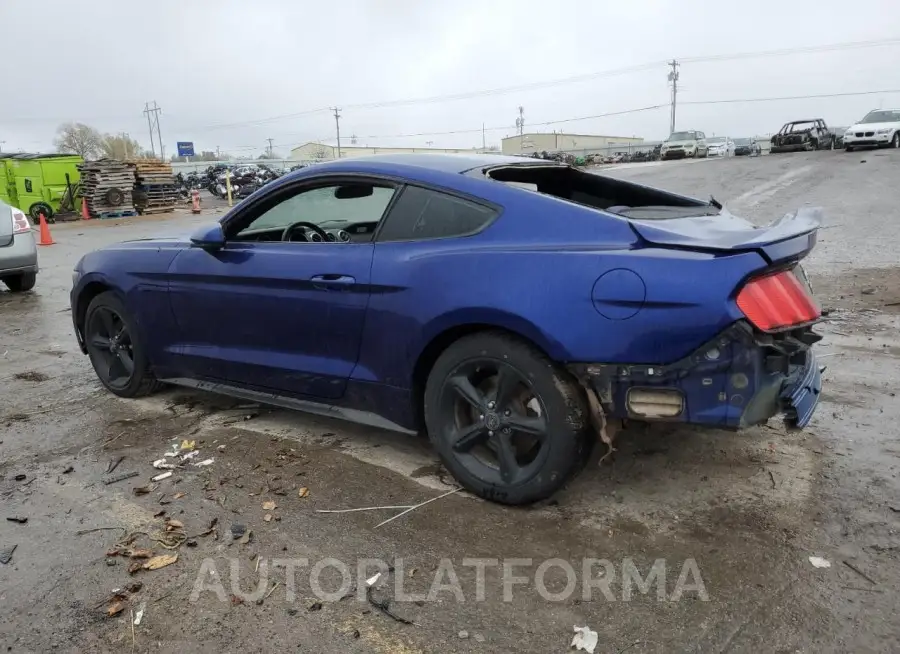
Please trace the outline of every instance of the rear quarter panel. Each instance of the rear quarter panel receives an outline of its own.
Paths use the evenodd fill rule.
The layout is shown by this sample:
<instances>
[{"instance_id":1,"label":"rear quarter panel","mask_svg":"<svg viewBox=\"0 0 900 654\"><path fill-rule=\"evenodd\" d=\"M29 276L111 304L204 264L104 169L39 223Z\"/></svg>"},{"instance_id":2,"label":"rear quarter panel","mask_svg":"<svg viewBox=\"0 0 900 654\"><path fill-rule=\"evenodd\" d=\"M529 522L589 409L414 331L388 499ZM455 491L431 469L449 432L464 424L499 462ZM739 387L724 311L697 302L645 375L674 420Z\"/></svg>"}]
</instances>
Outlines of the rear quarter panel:
<instances>
[{"instance_id":1,"label":"rear quarter panel","mask_svg":"<svg viewBox=\"0 0 900 654\"><path fill-rule=\"evenodd\" d=\"M372 291L359 363L353 377L408 388L415 362L429 342L444 331L466 324L492 325L517 333L541 347L553 359L561 362L664 363L680 359L741 316L732 298L739 282L764 262L755 252L726 256L670 249L645 248L626 220L535 193L509 188L495 182L479 182L496 188L480 192L505 208L501 216L483 232L469 237L417 242L377 243L373 262ZM626 319L610 319L601 314L622 315L622 304L614 295L596 303L592 296L596 280L607 271L624 268L638 274L645 284L644 298L633 308L635 314Z\"/></svg>"}]
</instances>

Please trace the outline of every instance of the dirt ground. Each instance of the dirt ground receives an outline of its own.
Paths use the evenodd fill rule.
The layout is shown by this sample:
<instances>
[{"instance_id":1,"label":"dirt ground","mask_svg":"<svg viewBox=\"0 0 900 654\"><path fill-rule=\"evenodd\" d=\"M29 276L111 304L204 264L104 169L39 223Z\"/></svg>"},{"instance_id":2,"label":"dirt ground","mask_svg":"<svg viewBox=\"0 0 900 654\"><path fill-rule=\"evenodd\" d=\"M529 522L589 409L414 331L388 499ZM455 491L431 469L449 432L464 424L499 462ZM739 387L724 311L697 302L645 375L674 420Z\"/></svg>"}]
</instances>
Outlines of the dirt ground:
<instances>
[{"instance_id":1,"label":"dirt ground","mask_svg":"<svg viewBox=\"0 0 900 654\"><path fill-rule=\"evenodd\" d=\"M12 652L565 652L578 625L599 632L598 653L741 652L900 652L900 483L898 473L900 273L896 180L900 151L854 153L830 152L615 167L603 172L701 197L712 194L735 213L763 223L805 204L824 206L828 225L805 265L826 315L817 348L826 368L822 402L808 430L787 433L775 422L740 433L667 427L635 428L623 433L614 457L598 466L597 457L571 485L549 502L520 510L497 506L455 492L379 527L403 509L334 513L319 510L415 505L455 488L424 441L411 437L175 389L139 401L123 401L103 391L73 339L68 301L72 267L83 252L118 240L187 231L221 213L54 225L55 246L41 249L41 272L35 292L18 296L0 291L0 497L0 558L15 545L9 562L0 566L0 646ZM186 465L156 483L153 462L191 440L205 466ZM129 572L129 567L163 559L129 558L144 549L178 558L166 567ZM381 569L382 575L367 593L365 580ZM809 557L825 559L831 567L815 567ZM104 484L130 471L138 475Z\"/></svg>"}]
</instances>

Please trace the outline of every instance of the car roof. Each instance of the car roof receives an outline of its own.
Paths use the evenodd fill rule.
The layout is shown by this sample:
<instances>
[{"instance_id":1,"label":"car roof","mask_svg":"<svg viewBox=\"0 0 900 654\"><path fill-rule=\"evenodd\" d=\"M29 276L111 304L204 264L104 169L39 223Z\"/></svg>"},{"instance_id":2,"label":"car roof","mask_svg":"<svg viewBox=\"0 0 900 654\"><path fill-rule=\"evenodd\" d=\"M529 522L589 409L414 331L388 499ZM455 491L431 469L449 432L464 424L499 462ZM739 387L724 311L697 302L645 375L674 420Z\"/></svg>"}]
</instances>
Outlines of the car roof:
<instances>
[{"instance_id":1,"label":"car roof","mask_svg":"<svg viewBox=\"0 0 900 654\"><path fill-rule=\"evenodd\" d=\"M416 167L443 173L462 173L477 168L487 166L525 164L534 161L529 158L504 155L475 153L469 154L433 153L408 153L404 154L386 154L362 156L321 163L315 166L316 170L332 169L337 170L356 167L362 165L368 168L379 165Z\"/></svg>"}]
</instances>

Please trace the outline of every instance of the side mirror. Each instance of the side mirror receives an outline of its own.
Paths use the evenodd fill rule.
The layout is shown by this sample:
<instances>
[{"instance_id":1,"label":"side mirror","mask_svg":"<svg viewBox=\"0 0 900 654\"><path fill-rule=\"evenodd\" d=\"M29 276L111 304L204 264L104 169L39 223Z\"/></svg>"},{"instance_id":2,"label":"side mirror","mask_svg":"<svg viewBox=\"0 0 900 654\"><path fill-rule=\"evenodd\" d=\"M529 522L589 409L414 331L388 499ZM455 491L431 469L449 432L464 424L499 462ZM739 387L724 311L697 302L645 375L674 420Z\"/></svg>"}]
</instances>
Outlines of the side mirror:
<instances>
[{"instance_id":1,"label":"side mirror","mask_svg":"<svg viewBox=\"0 0 900 654\"><path fill-rule=\"evenodd\" d=\"M195 231L190 238L192 247L198 247L207 250L219 250L225 246L225 236L222 227L219 223L214 223L216 224L203 226Z\"/></svg>"}]
</instances>

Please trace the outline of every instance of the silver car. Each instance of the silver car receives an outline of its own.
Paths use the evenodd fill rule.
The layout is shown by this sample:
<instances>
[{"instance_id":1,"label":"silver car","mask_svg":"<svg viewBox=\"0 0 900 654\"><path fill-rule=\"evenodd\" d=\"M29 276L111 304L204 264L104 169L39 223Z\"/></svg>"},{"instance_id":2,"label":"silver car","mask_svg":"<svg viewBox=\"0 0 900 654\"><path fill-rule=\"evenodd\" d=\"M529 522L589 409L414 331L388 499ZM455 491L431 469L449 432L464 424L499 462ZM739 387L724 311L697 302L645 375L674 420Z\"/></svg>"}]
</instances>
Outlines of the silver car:
<instances>
[{"instance_id":1,"label":"silver car","mask_svg":"<svg viewBox=\"0 0 900 654\"><path fill-rule=\"evenodd\" d=\"M18 209L0 201L0 278L12 292L22 292L30 290L35 286L38 269L37 249L30 222L25 214Z\"/></svg>"}]
</instances>

